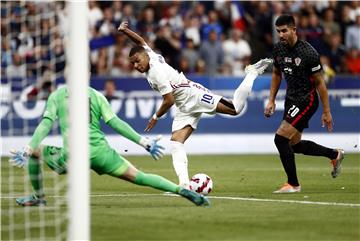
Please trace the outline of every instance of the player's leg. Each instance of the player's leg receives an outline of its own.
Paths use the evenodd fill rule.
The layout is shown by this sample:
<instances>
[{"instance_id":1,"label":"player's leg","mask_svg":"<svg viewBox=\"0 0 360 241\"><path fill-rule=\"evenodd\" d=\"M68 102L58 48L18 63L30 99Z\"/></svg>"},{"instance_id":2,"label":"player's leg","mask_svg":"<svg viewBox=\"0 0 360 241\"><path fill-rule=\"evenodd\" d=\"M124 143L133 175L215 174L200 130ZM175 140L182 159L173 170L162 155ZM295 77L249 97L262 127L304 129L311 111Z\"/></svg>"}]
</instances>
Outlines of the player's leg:
<instances>
[{"instance_id":1,"label":"player's leg","mask_svg":"<svg viewBox=\"0 0 360 241\"><path fill-rule=\"evenodd\" d=\"M317 156L321 156L329 158L333 167L331 174L333 178L337 177L340 173L341 169L341 163L344 158L344 151L340 149L334 149L323 146L316 143L312 141L306 140L301 140L301 136L296 135L291 138L290 143L295 153L300 153L306 155ZM298 115L294 115L294 117L291 117L291 113L288 113L288 121L294 125L298 129L303 129L308 127L308 123L316 111L318 107L318 99L315 95L313 99L312 105L307 104L305 109L300 103L299 108L304 110L298 111ZM300 112L302 116L298 116ZM294 108L294 110L298 107Z\"/></svg>"},{"instance_id":2,"label":"player's leg","mask_svg":"<svg viewBox=\"0 0 360 241\"><path fill-rule=\"evenodd\" d=\"M164 191L173 193L178 194L188 199L194 203L199 206L203 205L206 206L210 204L206 198L199 194L181 187L161 176L154 174L147 173L140 171L136 168L129 162L125 159L119 155L118 156L120 160L121 164L118 168L113 171L109 173L109 175L120 178L138 185L147 186Z\"/></svg>"},{"instance_id":3,"label":"player's leg","mask_svg":"<svg viewBox=\"0 0 360 241\"><path fill-rule=\"evenodd\" d=\"M245 105L247 97L250 95L254 81L257 77L258 75L262 74L267 67L273 62L272 59L261 59L261 60L254 64L246 67L245 72L247 73L244 79L234 93L232 102L234 106L236 114L239 114L243 109Z\"/></svg>"},{"instance_id":4,"label":"player's leg","mask_svg":"<svg viewBox=\"0 0 360 241\"><path fill-rule=\"evenodd\" d=\"M171 149L172 156L173 162L173 166L178 177L179 181L179 185L185 188L189 188L188 160L184 144L191 134L196 129L202 113L185 113L177 110L175 114L172 126ZM218 102L221 97L216 97L216 102ZM215 111L215 106L209 111Z\"/></svg>"},{"instance_id":5,"label":"player's leg","mask_svg":"<svg viewBox=\"0 0 360 241\"><path fill-rule=\"evenodd\" d=\"M296 135L300 135L297 129L284 120L281 124L277 131L275 136L274 141L279 153L281 161L288 178L287 183L280 189L274 192L277 193L283 193L300 192L300 185L298 181L296 169L295 158L294 152L290 144L290 140Z\"/></svg>"},{"instance_id":6,"label":"player's leg","mask_svg":"<svg viewBox=\"0 0 360 241\"><path fill-rule=\"evenodd\" d=\"M184 188L189 189L189 183L188 164L188 160L187 155L184 144L185 142L192 133L194 129L189 125L188 125L179 130L176 130L172 132L171 141L171 151L173 162L173 166L174 168L179 181L179 185Z\"/></svg>"},{"instance_id":7,"label":"player's leg","mask_svg":"<svg viewBox=\"0 0 360 241\"><path fill-rule=\"evenodd\" d=\"M40 146L40 147L34 150L33 149L32 155L29 159L27 169L32 187L34 192L32 195L18 198L16 198L16 202L18 205L27 206L35 206L46 205L45 196L43 186L43 179L41 165L41 153L44 147L45 146Z\"/></svg>"},{"instance_id":8,"label":"player's leg","mask_svg":"<svg viewBox=\"0 0 360 241\"><path fill-rule=\"evenodd\" d=\"M59 174L65 174L67 166L66 163L66 156L63 148L51 146L42 145L37 149L33 151L32 155L29 159L28 167L28 171L30 178L31 183L34 193L33 195L16 199L16 201L19 205L26 206L33 206L46 205L45 195L43 186L42 161L43 161L53 170Z\"/></svg>"}]
</instances>

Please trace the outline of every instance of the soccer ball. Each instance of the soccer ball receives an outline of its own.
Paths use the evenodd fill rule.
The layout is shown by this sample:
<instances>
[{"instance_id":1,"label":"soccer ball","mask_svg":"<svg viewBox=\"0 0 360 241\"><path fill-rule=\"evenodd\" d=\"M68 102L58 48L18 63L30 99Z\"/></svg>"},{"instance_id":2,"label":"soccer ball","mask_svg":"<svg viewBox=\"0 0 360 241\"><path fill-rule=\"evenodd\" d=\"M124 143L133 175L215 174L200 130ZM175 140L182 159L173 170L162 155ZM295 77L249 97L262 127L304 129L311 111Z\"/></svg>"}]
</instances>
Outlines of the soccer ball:
<instances>
[{"instance_id":1,"label":"soccer ball","mask_svg":"<svg viewBox=\"0 0 360 241\"><path fill-rule=\"evenodd\" d=\"M206 174L202 173L198 173L193 176L190 181L190 190L192 190L196 192L204 195L208 195L211 191L213 187L213 182L211 178Z\"/></svg>"}]
</instances>

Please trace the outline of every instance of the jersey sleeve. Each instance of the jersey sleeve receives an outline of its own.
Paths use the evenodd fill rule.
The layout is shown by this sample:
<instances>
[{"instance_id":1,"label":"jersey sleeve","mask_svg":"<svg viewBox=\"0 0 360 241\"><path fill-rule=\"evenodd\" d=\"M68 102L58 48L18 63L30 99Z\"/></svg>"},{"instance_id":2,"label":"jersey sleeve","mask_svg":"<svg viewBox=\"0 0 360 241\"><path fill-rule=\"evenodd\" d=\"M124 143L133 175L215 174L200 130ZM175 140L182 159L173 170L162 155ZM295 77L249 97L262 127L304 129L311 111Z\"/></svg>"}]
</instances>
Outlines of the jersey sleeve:
<instances>
[{"instance_id":1,"label":"jersey sleeve","mask_svg":"<svg viewBox=\"0 0 360 241\"><path fill-rule=\"evenodd\" d=\"M97 101L99 104L100 111L103 119L105 122L106 123L116 116L117 115L113 112L109 103L105 97L105 96L100 93L101 92L96 91L96 95Z\"/></svg>"},{"instance_id":2,"label":"jersey sleeve","mask_svg":"<svg viewBox=\"0 0 360 241\"><path fill-rule=\"evenodd\" d=\"M320 61L320 57L316 50L310 46L309 48L310 48L308 56L307 66L310 70L311 74L313 74L323 69L322 68Z\"/></svg>"},{"instance_id":3,"label":"jersey sleeve","mask_svg":"<svg viewBox=\"0 0 360 241\"><path fill-rule=\"evenodd\" d=\"M272 53L272 57L274 61L273 65L277 68L279 69L280 67L278 60L278 51L276 45L275 46L273 49Z\"/></svg>"},{"instance_id":4,"label":"jersey sleeve","mask_svg":"<svg viewBox=\"0 0 360 241\"><path fill-rule=\"evenodd\" d=\"M172 92L172 88L170 82L167 78L167 76L165 72L161 70L160 66L156 65L152 66L152 72L150 76L149 75L150 80L152 83L161 94L162 95L168 94L168 93Z\"/></svg>"},{"instance_id":5,"label":"jersey sleeve","mask_svg":"<svg viewBox=\"0 0 360 241\"><path fill-rule=\"evenodd\" d=\"M53 121L55 121L57 118L57 110L56 97L56 93L59 93L57 92L53 92L49 97L46 103L46 107L43 116L43 118L47 118Z\"/></svg>"}]
</instances>

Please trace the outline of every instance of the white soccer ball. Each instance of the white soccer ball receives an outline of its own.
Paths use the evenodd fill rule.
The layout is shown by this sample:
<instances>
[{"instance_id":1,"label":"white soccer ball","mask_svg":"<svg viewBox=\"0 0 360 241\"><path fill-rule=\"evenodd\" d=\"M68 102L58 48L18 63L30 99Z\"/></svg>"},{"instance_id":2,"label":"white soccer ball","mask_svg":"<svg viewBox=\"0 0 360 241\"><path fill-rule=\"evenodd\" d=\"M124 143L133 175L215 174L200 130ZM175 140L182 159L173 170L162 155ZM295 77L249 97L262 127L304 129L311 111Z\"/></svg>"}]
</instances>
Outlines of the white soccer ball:
<instances>
[{"instance_id":1,"label":"white soccer ball","mask_svg":"<svg viewBox=\"0 0 360 241\"><path fill-rule=\"evenodd\" d=\"M204 195L208 195L211 191L213 188L213 182L211 178L206 174L202 173L198 173L193 176L190 181L190 190L192 190L196 192Z\"/></svg>"}]
</instances>

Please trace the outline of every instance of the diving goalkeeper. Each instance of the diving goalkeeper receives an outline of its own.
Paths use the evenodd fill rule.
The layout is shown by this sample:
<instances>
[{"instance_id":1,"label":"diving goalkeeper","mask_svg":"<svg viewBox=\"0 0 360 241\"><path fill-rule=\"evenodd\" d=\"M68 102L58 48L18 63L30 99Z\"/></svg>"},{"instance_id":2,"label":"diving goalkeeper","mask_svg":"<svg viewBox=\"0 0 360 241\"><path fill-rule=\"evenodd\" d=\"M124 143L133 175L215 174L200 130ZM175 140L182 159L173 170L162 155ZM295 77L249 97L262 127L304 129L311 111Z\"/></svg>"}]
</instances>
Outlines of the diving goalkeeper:
<instances>
[{"instance_id":1,"label":"diving goalkeeper","mask_svg":"<svg viewBox=\"0 0 360 241\"><path fill-rule=\"evenodd\" d=\"M131 182L138 185L149 186L161 190L178 194L188 199L199 206L205 205L209 205L209 201L203 196L195 192L180 187L174 183L158 175L145 173L137 169L128 161L109 146L104 134L100 128L100 118L108 125L118 133L128 139L144 147L151 155L156 160L162 158L164 148L157 143L158 139L151 140L142 136L138 133L128 124L116 116L105 97L99 92L89 87L90 115L89 131L90 155L90 164L91 168L100 175L105 174ZM67 136L68 132L68 90L66 86L58 89L49 96L43 118L37 127L28 145L21 151L11 150L12 156L10 160L15 166L23 167L27 167L34 193L29 196L16 199L17 204L23 206L35 206L46 205L45 195L43 185L41 164L40 160L42 160L54 171L59 174L64 174L67 172L68 146L68 140ZM59 119L60 128L63 140L64 147L58 147L45 145L41 145L42 140L46 137L57 119Z\"/></svg>"}]
</instances>

